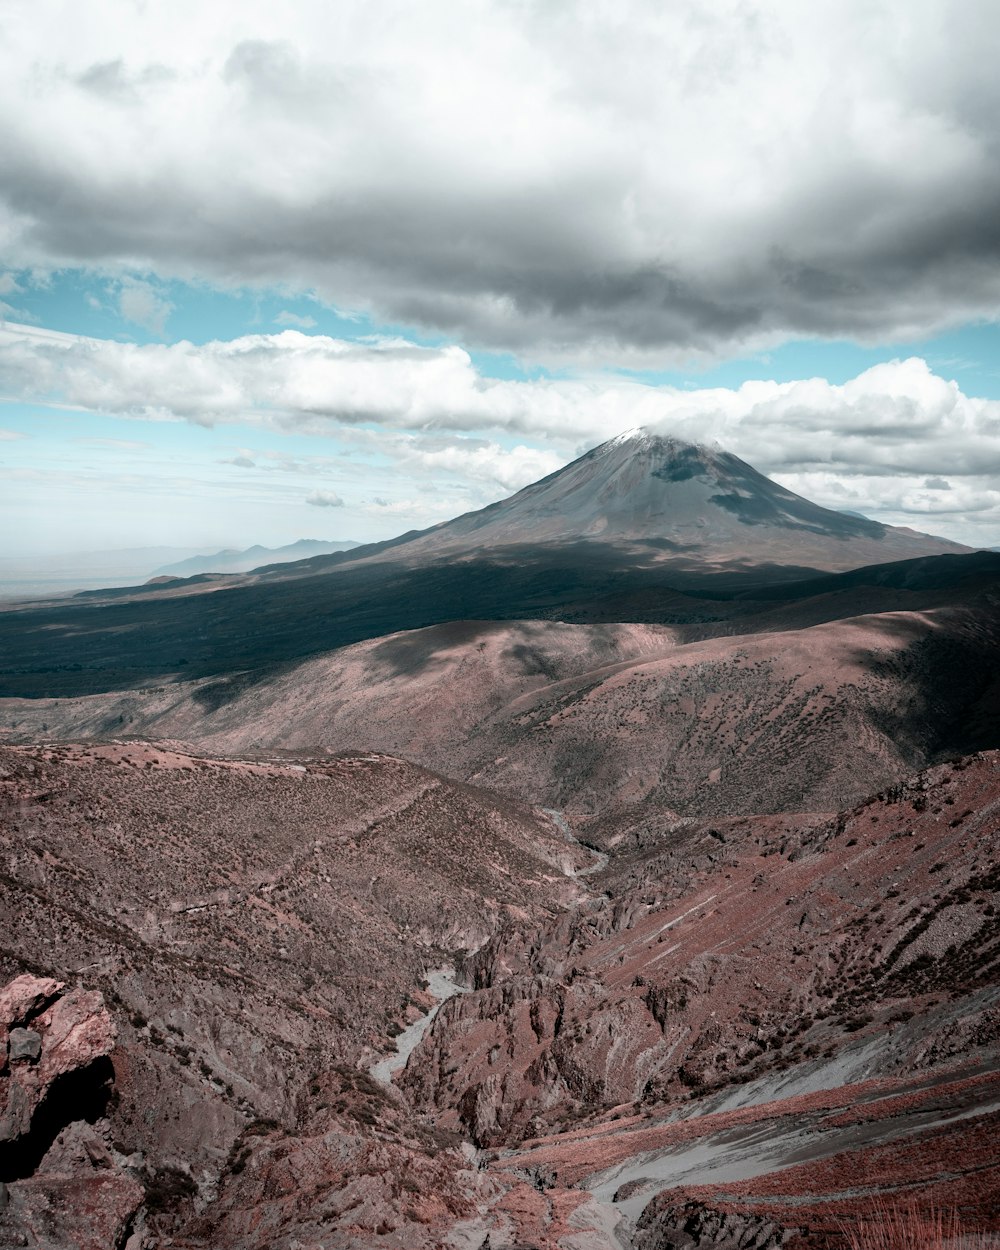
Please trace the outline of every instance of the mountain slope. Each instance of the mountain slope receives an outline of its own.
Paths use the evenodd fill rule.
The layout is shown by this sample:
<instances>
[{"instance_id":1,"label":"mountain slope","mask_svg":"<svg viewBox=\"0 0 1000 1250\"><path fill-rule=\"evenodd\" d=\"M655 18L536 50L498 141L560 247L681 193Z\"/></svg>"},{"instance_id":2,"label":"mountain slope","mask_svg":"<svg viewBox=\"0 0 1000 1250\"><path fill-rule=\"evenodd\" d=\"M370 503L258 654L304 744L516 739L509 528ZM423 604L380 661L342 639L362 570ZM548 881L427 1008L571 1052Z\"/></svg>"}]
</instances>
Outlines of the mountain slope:
<instances>
[{"instance_id":1,"label":"mountain slope","mask_svg":"<svg viewBox=\"0 0 1000 1250\"><path fill-rule=\"evenodd\" d=\"M965 603L950 589L939 607L932 596L900 589L882 602L895 610L824 621L832 597L785 605L744 624L748 632L688 640L684 628L637 624L581 625L556 622L459 622L367 641L290 666L83 698L0 700L0 733L20 741L130 735L176 739L226 753L278 748L330 752L361 744L587 819L590 840L616 811L657 827L663 811L693 814L839 808L945 755L1000 745L996 730L1000 693L1000 616L990 595L973 595ZM844 592L848 609L859 601L855 587Z\"/></svg>"},{"instance_id":2,"label":"mountain slope","mask_svg":"<svg viewBox=\"0 0 1000 1250\"><path fill-rule=\"evenodd\" d=\"M35 1173L8 1151L0 1241L28 1204L75 1187L53 1214L87 1207L115 1164L145 1191L140 1243L209 1250L269 1250L303 1244L404 1250L493 1245L558 1250L663 1250L688 1217L671 1204L765 1210L780 1235L739 1245L781 1246L781 1228L835 1224L882 1189L961 1206L972 1220L996 1228L1000 1016L997 854L1000 758L990 753L931 770L847 812L682 822L630 843L601 869L563 834L559 821L388 757L352 754L325 760L216 760L138 744L0 750L1 981L28 971L101 991L117 1032L111 1098L91 1133L58 1140ZM381 1084L368 1073L396 1030L431 1007L426 972L454 959L465 992L446 1002L394 1083ZM67 1090L60 1109L69 1120L86 1113ZM630 1221L657 1225L662 1236L634 1237Z\"/></svg>"},{"instance_id":3,"label":"mountain slope","mask_svg":"<svg viewBox=\"0 0 1000 1250\"><path fill-rule=\"evenodd\" d=\"M0 605L0 697L76 696L173 680L253 672L387 634L451 621L538 619L584 622L719 623L753 613L752 599L777 586L839 569L911 559L972 561L977 578L990 580L999 557L965 553L954 544L822 509L780 488L729 454L642 434L606 444L512 498L430 530L377 545L241 574L200 577L125 590L90 592L60 602ZM870 611L861 587L850 612ZM933 584L934 567L920 575Z\"/></svg>"},{"instance_id":4,"label":"mountain slope","mask_svg":"<svg viewBox=\"0 0 1000 1250\"><path fill-rule=\"evenodd\" d=\"M346 754L323 762L255 759L217 761L139 744L0 750L0 984L27 971L101 991L116 1021L115 1100L107 1109L112 1139L150 1195L150 1216L218 1192L218 1176L275 1130L295 1134L304 1119L323 1121L313 1165L329 1190L343 1173L357 1176L383 1214L395 1205L387 1185L363 1178L373 1149L375 1116L392 1116L391 1099L362 1069L395 1048L391 1038L429 1008L425 974L482 943L506 919L560 910L582 894L573 872L591 859L539 813L385 756ZM0 1120L0 1245L105 1247L112 1242L8 1238L4 1222L9 1188L15 1212L24 1193L62 1182L58 1166L28 1177L37 1139L8 1146L9 1121ZM467 1165L445 1136L432 1137L397 1113L389 1182L418 1170L430 1148L449 1174ZM8 1066L4 992L0 987L0 1108L19 1114L23 1085L5 1099ZM71 1120L79 1091L65 1082L49 1105ZM106 1169L83 1156L83 1173L100 1180ZM88 1192L79 1186L65 1205L84 1204ZM132 1244L170 1244L156 1236Z\"/></svg>"},{"instance_id":5,"label":"mountain slope","mask_svg":"<svg viewBox=\"0 0 1000 1250\"><path fill-rule=\"evenodd\" d=\"M946 540L821 507L775 483L731 453L639 429L609 440L561 469L500 502L379 547L358 549L350 559L429 559L537 544L598 543L650 558L718 568L767 564L835 571L899 559L969 550Z\"/></svg>"},{"instance_id":6,"label":"mountain slope","mask_svg":"<svg viewBox=\"0 0 1000 1250\"><path fill-rule=\"evenodd\" d=\"M607 895L542 925L499 933L465 968L474 991L446 1004L409 1062L401 1084L442 1129L462 1129L499 1164L530 1171L542 1188L581 1184L624 1217L618 1244L661 1250L664 1246L781 1245L783 1240L688 1240L690 1208L663 1222L663 1239L632 1239L631 1221L692 1199L746 1216L762 1210L782 1227L830 1230L886 1192L948 1207L996 1229L1000 1160L996 1140L1000 1061L1000 934L996 922L1000 757L991 752L929 770L847 812L686 823L617 859L592 879ZM514 1157L509 1149L525 1138L534 1138Z\"/></svg>"}]
</instances>

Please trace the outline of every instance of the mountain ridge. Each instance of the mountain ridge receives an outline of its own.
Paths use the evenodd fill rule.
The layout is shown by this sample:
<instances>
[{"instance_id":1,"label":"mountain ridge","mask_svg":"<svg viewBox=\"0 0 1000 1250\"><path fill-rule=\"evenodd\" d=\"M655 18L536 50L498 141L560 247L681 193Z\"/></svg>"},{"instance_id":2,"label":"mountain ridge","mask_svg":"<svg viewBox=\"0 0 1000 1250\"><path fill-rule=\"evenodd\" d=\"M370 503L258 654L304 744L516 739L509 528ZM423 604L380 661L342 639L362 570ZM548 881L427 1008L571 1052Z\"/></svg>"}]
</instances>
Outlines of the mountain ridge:
<instances>
[{"instance_id":1,"label":"mountain ridge","mask_svg":"<svg viewBox=\"0 0 1000 1250\"><path fill-rule=\"evenodd\" d=\"M152 577L184 577L207 573L225 573L248 572L265 565L297 561L319 555L326 555L352 550L362 544L348 540L327 541L312 539L300 539L293 543L271 549L258 543L241 550L233 548L203 555L199 554L153 569Z\"/></svg>"},{"instance_id":2,"label":"mountain ridge","mask_svg":"<svg viewBox=\"0 0 1000 1250\"><path fill-rule=\"evenodd\" d=\"M734 456L656 436L609 442L504 501L427 530L371 546L242 574L202 575L141 587L82 593L75 599L0 608L0 695L34 697L88 694L178 680L261 670L369 639L452 621L539 619L586 623L621 621L685 624L731 633L730 620L752 613L751 599L778 585L921 558L976 561L982 558L954 544L823 509L775 484ZM849 605L849 615L871 610L861 586ZM986 567L974 575L986 584L996 576Z\"/></svg>"}]
</instances>

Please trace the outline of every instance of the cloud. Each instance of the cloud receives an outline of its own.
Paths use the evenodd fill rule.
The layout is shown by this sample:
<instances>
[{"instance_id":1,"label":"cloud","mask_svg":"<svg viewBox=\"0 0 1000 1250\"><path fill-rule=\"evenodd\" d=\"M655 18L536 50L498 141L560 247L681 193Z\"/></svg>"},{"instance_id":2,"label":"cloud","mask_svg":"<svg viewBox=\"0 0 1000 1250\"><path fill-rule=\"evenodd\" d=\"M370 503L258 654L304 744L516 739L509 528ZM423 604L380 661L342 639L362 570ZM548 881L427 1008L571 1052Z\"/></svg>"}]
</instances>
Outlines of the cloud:
<instances>
[{"instance_id":1,"label":"cloud","mask_svg":"<svg viewBox=\"0 0 1000 1250\"><path fill-rule=\"evenodd\" d=\"M39 319L27 310L13 306L4 299L0 298L0 320L11 319L15 321L35 322ZM4 296L24 293L24 287L13 273L7 272L0 272L0 297Z\"/></svg>"},{"instance_id":2,"label":"cloud","mask_svg":"<svg viewBox=\"0 0 1000 1250\"><path fill-rule=\"evenodd\" d=\"M306 497L305 503L319 507L345 507L345 501L334 492L322 490L316 490Z\"/></svg>"},{"instance_id":3,"label":"cloud","mask_svg":"<svg viewBox=\"0 0 1000 1250\"><path fill-rule=\"evenodd\" d=\"M118 305L121 316L127 321L140 325L159 337L165 334L166 320L175 307L170 301L162 297L150 283L131 277L126 277L121 280L118 290Z\"/></svg>"},{"instance_id":4,"label":"cloud","mask_svg":"<svg viewBox=\"0 0 1000 1250\"><path fill-rule=\"evenodd\" d=\"M83 437L72 440L88 446L133 451L146 450L151 446L148 442L141 440L124 439L101 437Z\"/></svg>"},{"instance_id":5,"label":"cloud","mask_svg":"<svg viewBox=\"0 0 1000 1250\"><path fill-rule=\"evenodd\" d=\"M461 503L457 505L454 499L435 499L406 497L392 500L377 497L371 501L378 516L402 517L406 521L423 527L445 520L451 519L465 509Z\"/></svg>"},{"instance_id":6,"label":"cloud","mask_svg":"<svg viewBox=\"0 0 1000 1250\"><path fill-rule=\"evenodd\" d=\"M972 398L917 357L878 365L839 386L818 377L788 382L750 381L737 388L682 389L648 385L606 373L585 378L511 381L483 377L467 353L456 347L429 348L399 340L357 343L291 331L205 344L138 344L92 339L10 324L0 330L0 393L32 403L49 403L130 418L181 419L200 424L255 425L281 432L331 436L348 455L375 456L414 482L459 484L470 506L498 497L552 471L589 446L638 424L700 442L717 442L794 489L829 506L861 511L893 523L913 524L913 516L944 517L950 534L975 538L987 524L1000 527L1000 500L992 486L1000 474L1000 401ZM275 471L324 474L345 468L344 455L319 458L237 448L230 462Z\"/></svg>"},{"instance_id":7,"label":"cloud","mask_svg":"<svg viewBox=\"0 0 1000 1250\"><path fill-rule=\"evenodd\" d=\"M90 63L76 78L76 84L86 92L91 93L109 102L133 104L139 101L144 90L167 84L175 78L174 72L166 66L156 63L150 63L131 71L121 56L113 60Z\"/></svg>"},{"instance_id":8,"label":"cloud","mask_svg":"<svg viewBox=\"0 0 1000 1250\"><path fill-rule=\"evenodd\" d=\"M0 234L13 264L134 269L230 284L279 284L399 324L421 325L460 339L542 357L655 362L770 343L789 336L909 337L974 316L995 317L1000 303L1000 83L992 54L1000 21L991 0L967 0L958 16L947 0L814 0L682 0L678 3L535 5L479 0L461 24L446 0L396 8L389 24L378 6L345 0L335 21L323 0L217 9L180 0L169 9L102 0L70 13L54 0L39 0L6 25L0 47Z\"/></svg>"},{"instance_id":9,"label":"cloud","mask_svg":"<svg viewBox=\"0 0 1000 1250\"><path fill-rule=\"evenodd\" d=\"M273 318L275 324L293 327L298 329L307 330L315 327L317 323L315 319L308 315L300 315L288 310L283 310Z\"/></svg>"},{"instance_id":10,"label":"cloud","mask_svg":"<svg viewBox=\"0 0 1000 1250\"><path fill-rule=\"evenodd\" d=\"M399 464L421 469L433 475L445 472L465 480L501 487L508 491L514 491L555 471L565 463L565 457L555 452L520 445L508 450L494 442L484 443L478 440L461 439L439 448L425 449L418 445L393 448Z\"/></svg>"},{"instance_id":11,"label":"cloud","mask_svg":"<svg viewBox=\"0 0 1000 1250\"><path fill-rule=\"evenodd\" d=\"M28 437L23 432L0 428L0 441L11 441L18 440Z\"/></svg>"},{"instance_id":12,"label":"cloud","mask_svg":"<svg viewBox=\"0 0 1000 1250\"><path fill-rule=\"evenodd\" d=\"M716 440L773 469L804 469L818 465L930 474L1000 472L1000 402L969 397L917 357L878 365L840 386L819 378L788 382L750 381L739 387L690 390L643 384L607 374L576 379L500 380L482 376L461 347L423 347L399 339L360 343L291 331L207 343L139 344L94 339L9 323L0 333L0 390L28 402L49 402L125 417L185 419L203 425L249 421L319 434L372 425L398 431L496 431L558 441L567 446L589 444L636 425L658 426L695 441ZM487 441L461 446L446 440L438 446L396 447L426 464L480 466L491 472L500 446ZM522 447L520 459L543 471L550 462Z\"/></svg>"}]
</instances>

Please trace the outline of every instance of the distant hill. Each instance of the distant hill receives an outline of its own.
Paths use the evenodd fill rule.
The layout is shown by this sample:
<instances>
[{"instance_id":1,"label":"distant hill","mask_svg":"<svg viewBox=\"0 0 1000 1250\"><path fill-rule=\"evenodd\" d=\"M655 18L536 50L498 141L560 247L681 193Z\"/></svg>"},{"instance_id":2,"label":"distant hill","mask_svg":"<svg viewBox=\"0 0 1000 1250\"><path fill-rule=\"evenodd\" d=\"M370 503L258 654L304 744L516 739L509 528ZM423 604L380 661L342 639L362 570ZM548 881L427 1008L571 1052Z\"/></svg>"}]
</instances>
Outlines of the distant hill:
<instances>
[{"instance_id":1,"label":"distant hill","mask_svg":"<svg viewBox=\"0 0 1000 1250\"><path fill-rule=\"evenodd\" d=\"M187 577L205 573L243 573L267 565L284 563L351 550L360 545L352 541L339 541L327 542L320 540L303 539L289 545L273 549L258 545L240 551L228 549L207 555L197 555L162 566L154 570L153 577Z\"/></svg>"}]
</instances>

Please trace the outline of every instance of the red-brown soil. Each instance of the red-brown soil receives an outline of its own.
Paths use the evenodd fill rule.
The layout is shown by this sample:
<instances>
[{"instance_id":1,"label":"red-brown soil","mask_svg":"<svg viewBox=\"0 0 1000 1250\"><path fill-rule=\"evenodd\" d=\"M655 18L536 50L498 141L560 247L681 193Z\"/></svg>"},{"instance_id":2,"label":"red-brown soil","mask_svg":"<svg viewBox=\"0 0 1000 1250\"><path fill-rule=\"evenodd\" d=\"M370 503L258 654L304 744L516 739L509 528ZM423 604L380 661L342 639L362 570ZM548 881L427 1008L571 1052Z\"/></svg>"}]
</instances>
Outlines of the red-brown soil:
<instances>
[{"instance_id":1,"label":"red-brown soil","mask_svg":"<svg viewBox=\"0 0 1000 1250\"><path fill-rule=\"evenodd\" d=\"M996 744L1000 685L1000 617L989 602L969 606L883 613L791 629L685 642L683 629L642 625L583 626L552 622L457 623L361 643L283 671L73 699L0 700L0 723L8 737L24 741L130 734L185 740L215 753L273 749L338 750L361 744L569 813L582 824L617 813L631 826L660 825L671 813L696 816L845 807L936 759Z\"/></svg>"},{"instance_id":2,"label":"red-brown soil","mask_svg":"<svg viewBox=\"0 0 1000 1250\"><path fill-rule=\"evenodd\" d=\"M779 1245L791 1228L817 1245L879 1193L906 1193L960 1206L970 1222L989 1228L997 1207L996 1108L1000 1103L999 755L987 753L935 768L847 812L669 821L664 828L606 827L615 854L606 867L570 842L548 816L385 756L217 760L147 744L2 749L2 974L49 975L102 992L117 1035L105 1140L115 1169L144 1191L129 1247L235 1248L500 1246L579 1250L719 1244ZM366 1074L395 1031L431 1005L420 977L450 960L472 988L445 1003L393 1089ZM45 1200L59 1155L30 1177L6 1182L12 1212Z\"/></svg>"},{"instance_id":3,"label":"red-brown soil","mask_svg":"<svg viewBox=\"0 0 1000 1250\"><path fill-rule=\"evenodd\" d=\"M750 1210L790 1228L808 1222L826 1229L880 1192L926 1193L942 1204L955 1203L980 1226L998 1210L996 1145L982 1149L1000 1104L1000 927L999 923L1000 756L992 754L936 769L841 816L688 822L644 849L626 853L593 880L610 897L588 903L539 929L497 935L468 965L478 990L446 1004L403 1079L417 1106L494 1151L540 1133L551 1134L515 1157L544 1184L585 1185L605 1199L631 1200L637 1216L660 1189L684 1185L699 1202L720 1210ZM751 1159L750 1176L741 1184L691 1188L691 1177L710 1174L723 1163ZM841 1202L801 1220L793 1212L831 1193ZM796 1170L788 1165L812 1155L827 1161ZM672 1163L672 1154L686 1141L693 1153Z\"/></svg>"},{"instance_id":4,"label":"red-brown soil","mask_svg":"<svg viewBox=\"0 0 1000 1250\"><path fill-rule=\"evenodd\" d=\"M218 761L138 744L0 750L0 982L25 971L102 991L118 1032L114 1061L116 1101L110 1117L113 1145L151 1196L150 1220L164 1236L180 1211L216 1196L222 1173L235 1185L242 1153L280 1138L282 1159L294 1131L297 1150L320 1152L317 1175L329 1190L333 1173L369 1191L368 1212L391 1209L397 1178L374 1184L371 1159L383 1151L406 1167L468 1171L468 1160L431 1126L421 1127L363 1072L366 1065L392 1047L392 1035L431 1004L420 983L426 971L481 945L499 925L567 906L582 892L570 873L590 860L541 815L389 757L357 755L319 761ZM359 1246L375 1229L357 1212ZM455 1181L455 1194L476 1191L473 1181ZM386 1119L384 1138L372 1141L372 1127ZM231 1244L251 1244L242 1233Z\"/></svg>"}]
</instances>

